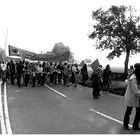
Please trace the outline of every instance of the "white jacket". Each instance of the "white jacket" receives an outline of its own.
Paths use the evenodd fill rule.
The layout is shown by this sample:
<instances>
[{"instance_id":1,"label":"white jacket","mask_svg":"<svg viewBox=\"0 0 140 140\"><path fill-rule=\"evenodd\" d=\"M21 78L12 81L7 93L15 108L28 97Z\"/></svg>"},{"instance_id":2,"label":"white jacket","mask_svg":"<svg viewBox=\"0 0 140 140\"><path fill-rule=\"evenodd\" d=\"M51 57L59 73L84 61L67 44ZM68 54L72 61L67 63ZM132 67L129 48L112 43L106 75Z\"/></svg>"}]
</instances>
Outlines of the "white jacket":
<instances>
[{"instance_id":1,"label":"white jacket","mask_svg":"<svg viewBox=\"0 0 140 140\"><path fill-rule=\"evenodd\" d=\"M133 75L129 77L131 78L128 79L128 83L127 88L125 94L125 102L127 106L132 107L139 107L139 103L140 91L138 88L138 86L135 74L131 74Z\"/></svg>"},{"instance_id":2,"label":"white jacket","mask_svg":"<svg viewBox=\"0 0 140 140\"><path fill-rule=\"evenodd\" d=\"M6 64L1 64L2 71L5 71L7 69Z\"/></svg>"}]
</instances>

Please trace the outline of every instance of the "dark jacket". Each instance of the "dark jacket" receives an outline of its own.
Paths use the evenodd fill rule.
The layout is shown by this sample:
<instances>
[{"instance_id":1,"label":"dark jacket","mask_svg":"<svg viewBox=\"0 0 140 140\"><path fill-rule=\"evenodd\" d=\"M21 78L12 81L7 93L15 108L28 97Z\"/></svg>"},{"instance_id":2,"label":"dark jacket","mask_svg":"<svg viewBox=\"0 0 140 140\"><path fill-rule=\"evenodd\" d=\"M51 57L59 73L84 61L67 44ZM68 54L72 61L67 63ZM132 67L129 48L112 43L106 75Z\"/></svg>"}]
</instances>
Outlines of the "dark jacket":
<instances>
[{"instance_id":1,"label":"dark jacket","mask_svg":"<svg viewBox=\"0 0 140 140\"><path fill-rule=\"evenodd\" d=\"M92 87L95 88L101 88L103 83L102 82L102 76L97 72L93 72L90 79L92 82Z\"/></svg>"},{"instance_id":2,"label":"dark jacket","mask_svg":"<svg viewBox=\"0 0 140 140\"><path fill-rule=\"evenodd\" d=\"M19 74L23 74L23 69L24 67L22 63L17 63L16 70L18 75Z\"/></svg>"},{"instance_id":3,"label":"dark jacket","mask_svg":"<svg viewBox=\"0 0 140 140\"><path fill-rule=\"evenodd\" d=\"M10 73L13 74L15 73L15 64L12 62L11 61L9 65L10 67Z\"/></svg>"}]
</instances>

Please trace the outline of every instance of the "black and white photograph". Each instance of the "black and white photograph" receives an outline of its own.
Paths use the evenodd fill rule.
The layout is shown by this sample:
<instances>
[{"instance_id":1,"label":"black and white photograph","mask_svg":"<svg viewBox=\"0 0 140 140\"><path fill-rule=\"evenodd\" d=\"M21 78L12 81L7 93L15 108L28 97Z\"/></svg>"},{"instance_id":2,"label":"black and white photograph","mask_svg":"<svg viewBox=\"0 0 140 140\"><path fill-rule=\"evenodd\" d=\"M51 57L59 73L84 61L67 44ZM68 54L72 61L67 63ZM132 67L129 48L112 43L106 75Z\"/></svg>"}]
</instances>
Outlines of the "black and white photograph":
<instances>
[{"instance_id":1,"label":"black and white photograph","mask_svg":"<svg viewBox=\"0 0 140 140\"><path fill-rule=\"evenodd\" d=\"M140 4L139 0L0 0L0 136L9 135L7 136L19 135L29 136L30 135L37 136L41 135L46 136L50 135L54 136L59 135L61 140L63 136L79 136L84 139L83 135L89 136L93 139L96 136L119 136L121 135L129 137L129 135L138 136L140 133Z\"/></svg>"}]
</instances>

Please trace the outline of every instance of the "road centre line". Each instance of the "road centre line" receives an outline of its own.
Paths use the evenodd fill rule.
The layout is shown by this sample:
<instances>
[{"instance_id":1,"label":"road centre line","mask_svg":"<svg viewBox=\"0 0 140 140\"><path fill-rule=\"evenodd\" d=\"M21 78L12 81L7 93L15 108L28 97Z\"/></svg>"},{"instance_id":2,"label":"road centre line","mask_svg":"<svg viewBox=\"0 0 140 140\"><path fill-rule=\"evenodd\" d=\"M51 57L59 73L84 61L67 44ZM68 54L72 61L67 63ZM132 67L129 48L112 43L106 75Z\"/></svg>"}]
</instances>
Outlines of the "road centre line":
<instances>
[{"instance_id":1,"label":"road centre line","mask_svg":"<svg viewBox=\"0 0 140 140\"><path fill-rule=\"evenodd\" d=\"M104 117L116 122L120 124L123 124L123 122L118 120L114 118L104 114L91 108L89 110L96 113L97 114L98 114ZM52 90L60 95L64 97L68 97L67 96L52 88L46 85L45 84L46 87ZM132 128L132 125L130 125L128 126Z\"/></svg>"},{"instance_id":2,"label":"road centre line","mask_svg":"<svg viewBox=\"0 0 140 140\"><path fill-rule=\"evenodd\" d=\"M95 110L91 108L89 110L96 113L97 114L98 114L104 117L114 121L118 123L123 124L123 122L109 116ZM130 125L128 126L132 128L132 125Z\"/></svg>"},{"instance_id":3,"label":"road centre line","mask_svg":"<svg viewBox=\"0 0 140 140\"><path fill-rule=\"evenodd\" d=\"M66 98L67 96L54 89L50 87L45 84L45 88L46 87L57 93L62 96Z\"/></svg>"}]
</instances>

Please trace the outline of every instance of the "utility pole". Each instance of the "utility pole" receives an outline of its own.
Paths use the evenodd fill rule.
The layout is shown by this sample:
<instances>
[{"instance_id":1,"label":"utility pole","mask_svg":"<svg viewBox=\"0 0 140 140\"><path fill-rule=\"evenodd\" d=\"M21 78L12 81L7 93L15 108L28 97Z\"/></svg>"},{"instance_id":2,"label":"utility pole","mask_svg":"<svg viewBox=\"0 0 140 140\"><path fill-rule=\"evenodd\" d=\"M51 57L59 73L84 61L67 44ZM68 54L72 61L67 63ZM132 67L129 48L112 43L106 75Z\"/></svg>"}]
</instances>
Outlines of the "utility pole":
<instances>
[{"instance_id":1,"label":"utility pole","mask_svg":"<svg viewBox=\"0 0 140 140\"><path fill-rule=\"evenodd\" d=\"M130 23L132 20L132 6L129 6L130 18Z\"/></svg>"},{"instance_id":2,"label":"utility pole","mask_svg":"<svg viewBox=\"0 0 140 140\"><path fill-rule=\"evenodd\" d=\"M7 29L5 42L5 47L4 52L5 50L4 57L4 61L6 57L6 49L8 36L8 27Z\"/></svg>"}]
</instances>

